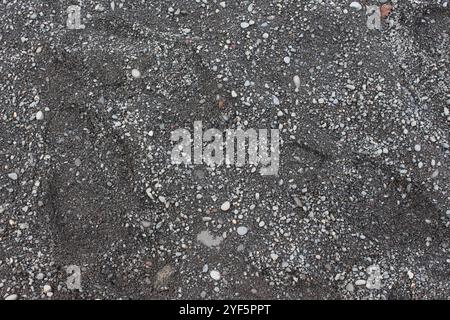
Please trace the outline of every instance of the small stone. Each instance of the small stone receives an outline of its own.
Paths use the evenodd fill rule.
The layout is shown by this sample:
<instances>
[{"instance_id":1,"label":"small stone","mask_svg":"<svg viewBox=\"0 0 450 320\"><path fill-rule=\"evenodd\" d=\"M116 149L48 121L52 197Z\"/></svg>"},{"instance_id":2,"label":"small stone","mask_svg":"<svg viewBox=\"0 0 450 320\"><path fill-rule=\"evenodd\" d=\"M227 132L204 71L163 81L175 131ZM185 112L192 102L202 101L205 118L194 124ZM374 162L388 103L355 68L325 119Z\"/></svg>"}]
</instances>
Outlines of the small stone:
<instances>
[{"instance_id":1,"label":"small stone","mask_svg":"<svg viewBox=\"0 0 450 320\"><path fill-rule=\"evenodd\" d=\"M221 275L219 271L215 270L212 270L210 273L211 278L216 281L219 281L221 279Z\"/></svg>"},{"instance_id":2,"label":"small stone","mask_svg":"<svg viewBox=\"0 0 450 320\"><path fill-rule=\"evenodd\" d=\"M293 79L296 89L299 89L301 84L300 81L300 77L297 75L296 74L293 78Z\"/></svg>"},{"instance_id":3,"label":"small stone","mask_svg":"<svg viewBox=\"0 0 450 320\"><path fill-rule=\"evenodd\" d=\"M360 286L362 286L366 284L366 280L360 279L361 280L357 280L355 283L355 285Z\"/></svg>"},{"instance_id":4,"label":"small stone","mask_svg":"<svg viewBox=\"0 0 450 320\"><path fill-rule=\"evenodd\" d=\"M273 253L271 253L270 256L273 261L276 261L277 260L279 256L277 254Z\"/></svg>"},{"instance_id":5,"label":"small stone","mask_svg":"<svg viewBox=\"0 0 450 320\"><path fill-rule=\"evenodd\" d=\"M286 56L287 57L283 57L285 58L283 59L286 64L289 64L290 62L290 57Z\"/></svg>"},{"instance_id":6,"label":"small stone","mask_svg":"<svg viewBox=\"0 0 450 320\"><path fill-rule=\"evenodd\" d=\"M362 5L358 2L352 2L350 5L351 8L357 11L361 10L362 9Z\"/></svg>"},{"instance_id":7,"label":"small stone","mask_svg":"<svg viewBox=\"0 0 450 320\"><path fill-rule=\"evenodd\" d=\"M414 148L414 149L416 152L420 152L421 150L421 145L420 144L416 144Z\"/></svg>"},{"instance_id":8,"label":"small stone","mask_svg":"<svg viewBox=\"0 0 450 320\"><path fill-rule=\"evenodd\" d=\"M240 26L241 26L242 29L245 29L249 27L249 23L247 22L242 22Z\"/></svg>"},{"instance_id":9,"label":"small stone","mask_svg":"<svg viewBox=\"0 0 450 320\"><path fill-rule=\"evenodd\" d=\"M131 74L133 78L140 78L141 76L141 72L137 69L132 69Z\"/></svg>"},{"instance_id":10,"label":"small stone","mask_svg":"<svg viewBox=\"0 0 450 320\"><path fill-rule=\"evenodd\" d=\"M44 294L45 293L51 292L52 289L50 285L44 285L43 290Z\"/></svg>"},{"instance_id":11,"label":"small stone","mask_svg":"<svg viewBox=\"0 0 450 320\"><path fill-rule=\"evenodd\" d=\"M237 228L237 233L241 236L243 236L247 234L248 230L248 228L244 226L241 226Z\"/></svg>"},{"instance_id":12,"label":"small stone","mask_svg":"<svg viewBox=\"0 0 450 320\"><path fill-rule=\"evenodd\" d=\"M231 205L229 201L224 202L221 206L221 210L224 211L228 211L230 209Z\"/></svg>"},{"instance_id":13,"label":"small stone","mask_svg":"<svg viewBox=\"0 0 450 320\"><path fill-rule=\"evenodd\" d=\"M353 284L349 283L348 285L347 283L346 289L347 291L352 292L354 291L354 287Z\"/></svg>"},{"instance_id":14,"label":"small stone","mask_svg":"<svg viewBox=\"0 0 450 320\"><path fill-rule=\"evenodd\" d=\"M141 225L145 228L149 228L151 226L151 222L149 221L143 220L145 221L141 221Z\"/></svg>"},{"instance_id":15,"label":"small stone","mask_svg":"<svg viewBox=\"0 0 450 320\"><path fill-rule=\"evenodd\" d=\"M410 271L408 271L407 274L409 278L409 279L413 279L414 278L414 274Z\"/></svg>"},{"instance_id":16,"label":"small stone","mask_svg":"<svg viewBox=\"0 0 450 320\"><path fill-rule=\"evenodd\" d=\"M154 198L152 193L152 189L150 187L146 189L146 192L147 196L153 200L153 198Z\"/></svg>"},{"instance_id":17,"label":"small stone","mask_svg":"<svg viewBox=\"0 0 450 320\"><path fill-rule=\"evenodd\" d=\"M7 300L16 300L18 299L18 295L16 294L11 294L13 295L9 295L4 299Z\"/></svg>"},{"instance_id":18,"label":"small stone","mask_svg":"<svg viewBox=\"0 0 450 320\"><path fill-rule=\"evenodd\" d=\"M236 91L233 90L231 93L232 97L235 98L239 95L237 94Z\"/></svg>"},{"instance_id":19,"label":"small stone","mask_svg":"<svg viewBox=\"0 0 450 320\"><path fill-rule=\"evenodd\" d=\"M14 172L11 173L10 174L9 172L8 177L13 180L17 180L18 179L18 175Z\"/></svg>"},{"instance_id":20,"label":"small stone","mask_svg":"<svg viewBox=\"0 0 450 320\"><path fill-rule=\"evenodd\" d=\"M280 101L279 98L274 95L272 98L273 98L273 101L274 105L280 105Z\"/></svg>"},{"instance_id":21,"label":"small stone","mask_svg":"<svg viewBox=\"0 0 450 320\"><path fill-rule=\"evenodd\" d=\"M36 118L36 120L43 120L44 118L44 113L42 111L38 111L35 116Z\"/></svg>"}]
</instances>

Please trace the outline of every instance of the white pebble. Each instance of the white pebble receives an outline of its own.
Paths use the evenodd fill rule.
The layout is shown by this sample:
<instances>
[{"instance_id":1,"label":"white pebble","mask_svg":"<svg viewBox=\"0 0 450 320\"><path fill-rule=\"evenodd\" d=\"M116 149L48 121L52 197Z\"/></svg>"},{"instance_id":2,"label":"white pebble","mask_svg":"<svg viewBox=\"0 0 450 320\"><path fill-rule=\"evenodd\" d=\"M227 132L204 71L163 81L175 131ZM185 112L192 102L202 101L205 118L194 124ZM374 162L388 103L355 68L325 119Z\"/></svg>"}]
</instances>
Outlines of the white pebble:
<instances>
[{"instance_id":1,"label":"white pebble","mask_svg":"<svg viewBox=\"0 0 450 320\"><path fill-rule=\"evenodd\" d=\"M237 228L237 233L241 236L243 236L247 234L248 230L248 228L244 226L241 226Z\"/></svg>"},{"instance_id":2,"label":"white pebble","mask_svg":"<svg viewBox=\"0 0 450 320\"><path fill-rule=\"evenodd\" d=\"M357 11L358 11L362 9L362 5L358 2L352 2L350 5L350 7L356 10Z\"/></svg>"},{"instance_id":3,"label":"white pebble","mask_svg":"<svg viewBox=\"0 0 450 320\"><path fill-rule=\"evenodd\" d=\"M290 62L290 57L286 56L285 58L284 56L284 62L287 64L291 63Z\"/></svg>"},{"instance_id":4,"label":"white pebble","mask_svg":"<svg viewBox=\"0 0 450 320\"><path fill-rule=\"evenodd\" d=\"M294 83L296 87L296 89L299 89L301 83L300 82L300 77L297 75L296 74L293 78Z\"/></svg>"},{"instance_id":5,"label":"white pebble","mask_svg":"<svg viewBox=\"0 0 450 320\"><path fill-rule=\"evenodd\" d=\"M43 120L44 118L44 113L42 111L38 111L35 116L36 118L36 120Z\"/></svg>"},{"instance_id":6,"label":"white pebble","mask_svg":"<svg viewBox=\"0 0 450 320\"><path fill-rule=\"evenodd\" d=\"M224 211L228 211L230 209L231 205L229 201L224 202L221 206L221 210Z\"/></svg>"},{"instance_id":7,"label":"white pebble","mask_svg":"<svg viewBox=\"0 0 450 320\"><path fill-rule=\"evenodd\" d=\"M14 172L11 173L10 174L9 172L8 177L13 180L17 180L18 179L18 175Z\"/></svg>"},{"instance_id":8,"label":"white pebble","mask_svg":"<svg viewBox=\"0 0 450 320\"><path fill-rule=\"evenodd\" d=\"M212 270L210 273L211 278L216 281L219 281L221 278L220 272L216 270Z\"/></svg>"},{"instance_id":9,"label":"white pebble","mask_svg":"<svg viewBox=\"0 0 450 320\"><path fill-rule=\"evenodd\" d=\"M132 69L131 73L133 78L140 78L141 76L141 72L137 69Z\"/></svg>"},{"instance_id":10,"label":"white pebble","mask_svg":"<svg viewBox=\"0 0 450 320\"><path fill-rule=\"evenodd\" d=\"M7 300L17 300L18 298L19 297L15 294L13 294L8 296L4 299Z\"/></svg>"},{"instance_id":11,"label":"white pebble","mask_svg":"<svg viewBox=\"0 0 450 320\"><path fill-rule=\"evenodd\" d=\"M249 23L247 22L242 22L240 26L241 26L242 29L245 29L249 27Z\"/></svg>"},{"instance_id":12,"label":"white pebble","mask_svg":"<svg viewBox=\"0 0 450 320\"><path fill-rule=\"evenodd\" d=\"M274 105L280 105L280 101L278 97L274 96L273 97L272 96Z\"/></svg>"},{"instance_id":13,"label":"white pebble","mask_svg":"<svg viewBox=\"0 0 450 320\"><path fill-rule=\"evenodd\" d=\"M421 150L421 145L420 144L416 144L414 148L414 149L416 152L420 152Z\"/></svg>"},{"instance_id":14,"label":"white pebble","mask_svg":"<svg viewBox=\"0 0 450 320\"><path fill-rule=\"evenodd\" d=\"M52 289L50 285L44 285L43 290L44 293L50 292Z\"/></svg>"}]
</instances>

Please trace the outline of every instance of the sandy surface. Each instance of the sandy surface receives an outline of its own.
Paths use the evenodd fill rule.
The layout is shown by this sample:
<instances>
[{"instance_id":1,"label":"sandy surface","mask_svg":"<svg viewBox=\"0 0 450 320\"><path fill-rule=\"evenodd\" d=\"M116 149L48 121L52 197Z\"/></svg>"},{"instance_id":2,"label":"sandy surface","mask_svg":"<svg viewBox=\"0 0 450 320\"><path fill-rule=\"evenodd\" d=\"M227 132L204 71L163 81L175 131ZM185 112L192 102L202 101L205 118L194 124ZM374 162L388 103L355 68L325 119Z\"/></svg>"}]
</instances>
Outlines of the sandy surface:
<instances>
[{"instance_id":1,"label":"sandy surface","mask_svg":"<svg viewBox=\"0 0 450 320\"><path fill-rule=\"evenodd\" d=\"M67 29L67 7L77 1L2 1L0 8L0 297L11 299L395 299L449 299L450 160L449 144L450 114L450 10L447 1L394 1L391 15L381 18L382 30L368 29L365 5L381 5L376 1L363 2L360 11L350 7L350 1L303 1L289 0L219 1L208 0L158 1L81 1L82 30ZM204 165L177 166L171 163L171 131L182 127L192 132L194 121L203 121L203 128L279 129L282 138L279 175L263 176L252 166L220 166L214 169ZM72 288L67 267L79 268L81 289ZM224 212L220 207L228 200L230 208Z\"/></svg>"}]
</instances>

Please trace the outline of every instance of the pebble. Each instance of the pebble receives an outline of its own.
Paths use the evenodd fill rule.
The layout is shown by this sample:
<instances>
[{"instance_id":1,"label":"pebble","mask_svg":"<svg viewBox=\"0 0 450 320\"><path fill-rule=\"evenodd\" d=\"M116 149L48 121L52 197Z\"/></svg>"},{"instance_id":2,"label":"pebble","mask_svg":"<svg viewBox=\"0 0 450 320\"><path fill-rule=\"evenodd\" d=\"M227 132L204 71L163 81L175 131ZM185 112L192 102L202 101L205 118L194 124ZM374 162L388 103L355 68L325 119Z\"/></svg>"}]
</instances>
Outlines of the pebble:
<instances>
[{"instance_id":1,"label":"pebble","mask_svg":"<svg viewBox=\"0 0 450 320\"><path fill-rule=\"evenodd\" d=\"M14 294L8 296L4 299L7 300L16 300L18 299L18 295Z\"/></svg>"},{"instance_id":2,"label":"pebble","mask_svg":"<svg viewBox=\"0 0 450 320\"><path fill-rule=\"evenodd\" d=\"M42 111L38 111L35 116L36 118L36 120L43 120L44 118L44 113Z\"/></svg>"},{"instance_id":3,"label":"pebble","mask_svg":"<svg viewBox=\"0 0 450 320\"><path fill-rule=\"evenodd\" d=\"M273 253L271 253L270 256L272 260L276 261L277 260L279 256L277 254Z\"/></svg>"},{"instance_id":4,"label":"pebble","mask_svg":"<svg viewBox=\"0 0 450 320\"><path fill-rule=\"evenodd\" d=\"M293 79L296 89L299 89L300 87L300 83L301 85L300 81L300 77L297 75L296 74L293 78Z\"/></svg>"},{"instance_id":5,"label":"pebble","mask_svg":"<svg viewBox=\"0 0 450 320\"><path fill-rule=\"evenodd\" d=\"M242 22L240 26L241 26L242 29L245 29L249 27L249 23L247 22Z\"/></svg>"},{"instance_id":6,"label":"pebble","mask_svg":"<svg viewBox=\"0 0 450 320\"><path fill-rule=\"evenodd\" d=\"M358 2L352 2L350 5L351 8L356 10L357 11L361 10L362 9L362 5Z\"/></svg>"},{"instance_id":7,"label":"pebble","mask_svg":"<svg viewBox=\"0 0 450 320\"><path fill-rule=\"evenodd\" d=\"M231 205L229 201L224 202L221 206L221 210L224 211L228 211L230 209Z\"/></svg>"},{"instance_id":8,"label":"pebble","mask_svg":"<svg viewBox=\"0 0 450 320\"><path fill-rule=\"evenodd\" d=\"M131 74L133 78L140 78L141 76L141 72L137 69L132 69Z\"/></svg>"},{"instance_id":9,"label":"pebble","mask_svg":"<svg viewBox=\"0 0 450 320\"><path fill-rule=\"evenodd\" d=\"M10 174L9 172L8 177L13 180L17 180L18 179L18 175L14 172L11 173Z\"/></svg>"},{"instance_id":10,"label":"pebble","mask_svg":"<svg viewBox=\"0 0 450 320\"><path fill-rule=\"evenodd\" d=\"M44 293L47 293L51 291L52 289L50 285L44 285L43 290Z\"/></svg>"},{"instance_id":11,"label":"pebble","mask_svg":"<svg viewBox=\"0 0 450 320\"><path fill-rule=\"evenodd\" d=\"M241 226L237 228L237 233L241 236L243 236L247 234L248 230L248 228L244 226Z\"/></svg>"},{"instance_id":12,"label":"pebble","mask_svg":"<svg viewBox=\"0 0 450 320\"><path fill-rule=\"evenodd\" d=\"M362 280L358 280L354 283L356 284L354 285L361 286L366 284L366 280L360 279Z\"/></svg>"},{"instance_id":13,"label":"pebble","mask_svg":"<svg viewBox=\"0 0 450 320\"><path fill-rule=\"evenodd\" d=\"M280 103L280 101L278 97L274 96L273 97L273 101L274 105L279 105Z\"/></svg>"},{"instance_id":14,"label":"pebble","mask_svg":"<svg viewBox=\"0 0 450 320\"><path fill-rule=\"evenodd\" d=\"M210 273L211 278L216 281L219 281L221 279L221 275L219 271L215 270L212 270Z\"/></svg>"},{"instance_id":15,"label":"pebble","mask_svg":"<svg viewBox=\"0 0 450 320\"><path fill-rule=\"evenodd\" d=\"M416 144L414 148L414 149L416 152L420 152L421 150L421 145L420 144Z\"/></svg>"},{"instance_id":16,"label":"pebble","mask_svg":"<svg viewBox=\"0 0 450 320\"><path fill-rule=\"evenodd\" d=\"M290 62L290 57L286 56L285 58L284 56L284 62L287 64L291 63Z\"/></svg>"},{"instance_id":17,"label":"pebble","mask_svg":"<svg viewBox=\"0 0 450 320\"><path fill-rule=\"evenodd\" d=\"M348 285L347 283L346 289L347 291L352 292L354 291L354 287L353 284L349 283Z\"/></svg>"},{"instance_id":18,"label":"pebble","mask_svg":"<svg viewBox=\"0 0 450 320\"><path fill-rule=\"evenodd\" d=\"M142 227L147 228L149 228L151 226L151 222L149 221L143 220L145 221L141 221L141 223Z\"/></svg>"}]
</instances>

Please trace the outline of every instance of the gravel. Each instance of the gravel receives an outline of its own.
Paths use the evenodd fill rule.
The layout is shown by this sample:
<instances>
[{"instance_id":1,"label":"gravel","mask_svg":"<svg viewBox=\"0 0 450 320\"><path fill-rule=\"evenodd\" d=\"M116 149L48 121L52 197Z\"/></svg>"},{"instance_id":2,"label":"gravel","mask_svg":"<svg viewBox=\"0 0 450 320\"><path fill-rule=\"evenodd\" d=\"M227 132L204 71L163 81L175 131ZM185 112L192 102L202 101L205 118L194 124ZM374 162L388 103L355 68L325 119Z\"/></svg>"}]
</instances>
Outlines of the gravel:
<instances>
[{"instance_id":1,"label":"gravel","mask_svg":"<svg viewBox=\"0 0 450 320\"><path fill-rule=\"evenodd\" d=\"M67 9L74 1L2 1L1 6L0 87L0 298L31 299L352 299L449 299L450 197L450 66L450 14L447 0L387 1L378 29L368 29L366 8L382 1L159 1L80 1L81 30L67 29ZM261 165L219 165L213 168L203 163L173 164L171 132L182 128L194 138L194 121L202 121L203 129L278 129L280 133L280 166L276 175L261 176Z\"/></svg>"}]
</instances>

